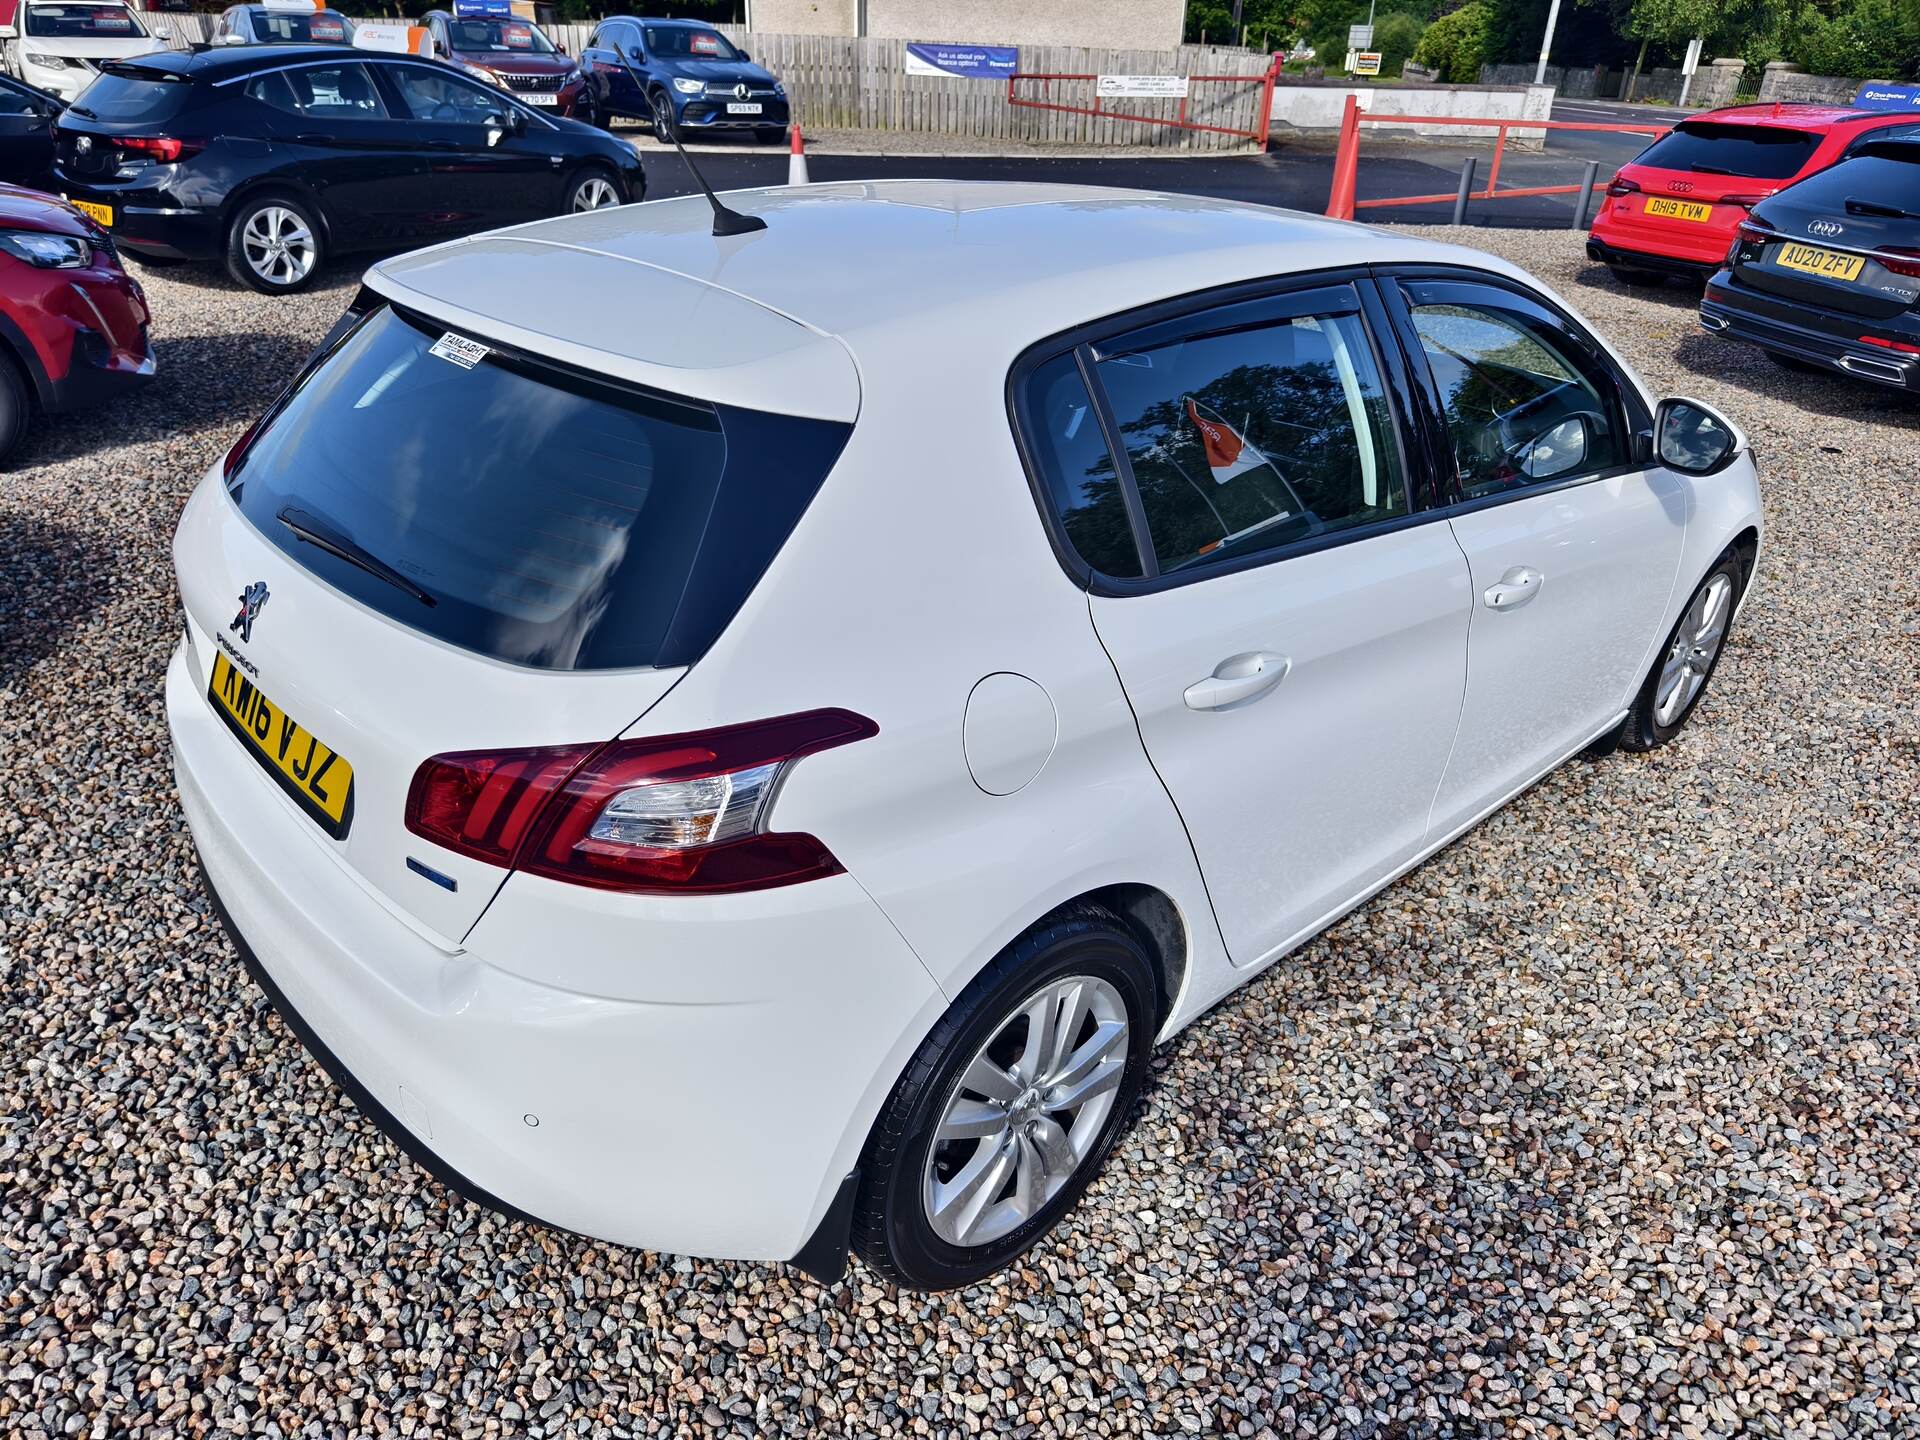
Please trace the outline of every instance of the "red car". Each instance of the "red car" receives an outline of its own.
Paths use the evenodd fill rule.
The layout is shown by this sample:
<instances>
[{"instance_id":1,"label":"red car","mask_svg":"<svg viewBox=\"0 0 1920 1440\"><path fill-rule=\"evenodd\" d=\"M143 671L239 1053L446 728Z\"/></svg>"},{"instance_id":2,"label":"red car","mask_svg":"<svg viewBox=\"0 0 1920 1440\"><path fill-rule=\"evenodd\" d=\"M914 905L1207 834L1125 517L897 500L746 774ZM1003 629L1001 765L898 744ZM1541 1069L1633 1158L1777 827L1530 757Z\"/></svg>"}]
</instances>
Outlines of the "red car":
<instances>
[{"instance_id":1,"label":"red car","mask_svg":"<svg viewBox=\"0 0 1920 1440\"><path fill-rule=\"evenodd\" d=\"M52 414L102 402L150 379L156 367L149 337L150 314L140 284L125 272L107 232L67 204L47 194L0 183L0 462L5 459L23 438L35 408Z\"/></svg>"},{"instance_id":2,"label":"red car","mask_svg":"<svg viewBox=\"0 0 1920 1440\"><path fill-rule=\"evenodd\" d=\"M560 115L589 121L589 102L584 71L535 25L510 14L467 13L468 7L456 0L454 12L430 11L423 18L438 54L474 76L503 86L523 102Z\"/></svg>"},{"instance_id":3,"label":"red car","mask_svg":"<svg viewBox=\"0 0 1920 1440\"><path fill-rule=\"evenodd\" d=\"M1658 139L1617 173L1591 226L1587 252L1628 284L1653 284L1674 275L1703 280L1723 264L1739 224L1755 204L1796 181L1828 167L1870 140L1920 133L1920 122L1913 114L1798 103L1734 106L1689 118Z\"/></svg>"}]
</instances>

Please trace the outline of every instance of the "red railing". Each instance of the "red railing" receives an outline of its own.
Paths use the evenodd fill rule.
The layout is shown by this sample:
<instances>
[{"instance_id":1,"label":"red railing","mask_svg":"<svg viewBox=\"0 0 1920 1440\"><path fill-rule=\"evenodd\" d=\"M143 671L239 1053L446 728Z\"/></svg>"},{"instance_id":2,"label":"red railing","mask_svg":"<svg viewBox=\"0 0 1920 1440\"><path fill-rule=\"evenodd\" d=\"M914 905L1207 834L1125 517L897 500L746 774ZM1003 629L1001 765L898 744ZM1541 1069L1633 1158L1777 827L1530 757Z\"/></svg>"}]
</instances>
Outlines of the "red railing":
<instances>
[{"instance_id":1,"label":"red railing","mask_svg":"<svg viewBox=\"0 0 1920 1440\"><path fill-rule=\"evenodd\" d=\"M1185 77L1190 92L1194 85L1229 84L1259 87L1260 97L1255 126L1248 128L1216 124L1189 118L1189 95L1180 96L1175 116L1151 115L1116 107L1097 94L1098 74L1053 73L1016 73L1008 77L1008 102L1010 106L1051 110L1150 125L1172 126L1184 129L1232 135L1254 140L1264 146L1270 130L1274 87L1283 57L1276 55L1269 69L1261 75L1194 75ZM1055 83L1094 83L1096 90L1090 105L1066 103L1053 98ZM1028 98L1019 93L1019 85L1037 83L1041 86L1040 98Z\"/></svg>"},{"instance_id":2,"label":"red railing","mask_svg":"<svg viewBox=\"0 0 1920 1440\"><path fill-rule=\"evenodd\" d=\"M1411 124L1490 128L1498 131L1485 189L1468 192L1467 199L1487 200L1578 193L1583 187L1579 184L1498 188L1500 167L1509 131L1557 130L1661 135L1672 127L1656 123L1628 124L1565 122L1546 120L1475 118L1450 116L1376 115L1361 111L1354 96L1346 97L1326 216L1351 220L1356 209L1455 202L1459 193L1355 199L1360 124ZM1604 184L1614 178L1610 175L1596 183Z\"/></svg>"}]
</instances>

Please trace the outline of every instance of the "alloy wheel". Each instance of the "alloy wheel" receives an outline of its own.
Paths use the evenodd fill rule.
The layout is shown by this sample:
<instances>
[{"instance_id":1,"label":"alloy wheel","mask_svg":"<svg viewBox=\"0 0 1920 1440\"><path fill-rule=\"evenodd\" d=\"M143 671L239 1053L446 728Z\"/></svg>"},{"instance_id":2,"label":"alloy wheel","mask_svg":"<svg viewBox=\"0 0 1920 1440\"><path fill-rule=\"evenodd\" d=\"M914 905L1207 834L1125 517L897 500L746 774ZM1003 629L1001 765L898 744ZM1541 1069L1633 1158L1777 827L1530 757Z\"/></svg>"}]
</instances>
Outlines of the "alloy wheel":
<instances>
[{"instance_id":1,"label":"alloy wheel","mask_svg":"<svg viewBox=\"0 0 1920 1440\"><path fill-rule=\"evenodd\" d=\"M573 211L580 212L616 206L620 203L619 194L612 182L600 176L591 176L582 182L574 191L572 207Z\"/></svg>"},{"instance_id":2,"label":"alloy wheel","mask_svg":"<svg viewBox=\"0 0 1920 1440\"><path fill-rule=\"evenodd\" d=\"M1716 574L1703 586L1679 624L1663 665L1655 691L1654 720L1662 727L1672 726L1699 694L1724 641L1732 608L1733 582L1726 574Z\"/></svg>"},{"instance_id":3,"label":"alloy wheel","mask_svg":"<svg viewBox=\"0 0 1920 1440\"><path fill-rule=\"evenodd\" d=\"M305 279L315 264L317 249L312 232L305 220L292 209L277 205L266 205L249 216L242 231L242 249L248 264L257 275L275 285L290 285Z\"/></svg>"},{"instance_id":4,"label":"alloy wheel","mask_svg":"<svg viewBox=\"0 0 1920 1440\"><path fill-rule=\"evenodd\" d=\"M1130 1023L1120 992L1105 980L1089 976L1068 976L1049 983L1008 1014L965 1069L944 1106L929 1149L922 1185L922 1201L928 1223L940 1238L956 1246L979 1246L1001 1238L1035 1216L1067 1183L1095 1145L1112 1110L1127 1068Z\"/></svg>"}]
</instances>

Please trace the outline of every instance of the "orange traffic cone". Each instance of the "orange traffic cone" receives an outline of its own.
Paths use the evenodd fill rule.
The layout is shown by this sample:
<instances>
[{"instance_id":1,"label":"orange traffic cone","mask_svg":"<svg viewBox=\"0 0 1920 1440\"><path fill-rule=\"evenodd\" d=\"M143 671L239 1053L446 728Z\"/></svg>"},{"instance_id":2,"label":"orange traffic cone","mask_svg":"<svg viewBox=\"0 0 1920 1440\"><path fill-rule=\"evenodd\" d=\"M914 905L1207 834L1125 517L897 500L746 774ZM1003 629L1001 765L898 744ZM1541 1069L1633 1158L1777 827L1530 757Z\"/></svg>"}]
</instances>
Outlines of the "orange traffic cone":
<instances>
[{"instance_id":1,"label":"orange traffic cone","mask_svg":"<svg viewBox=\"0 0 1920 1440\"><path fill-rule=\"evenodd\" d=\"M796 124L790 127L791 142L788 181L788 185L804 185L809 183L808 166L800 127Z\"/></svg>"}]
</instances>

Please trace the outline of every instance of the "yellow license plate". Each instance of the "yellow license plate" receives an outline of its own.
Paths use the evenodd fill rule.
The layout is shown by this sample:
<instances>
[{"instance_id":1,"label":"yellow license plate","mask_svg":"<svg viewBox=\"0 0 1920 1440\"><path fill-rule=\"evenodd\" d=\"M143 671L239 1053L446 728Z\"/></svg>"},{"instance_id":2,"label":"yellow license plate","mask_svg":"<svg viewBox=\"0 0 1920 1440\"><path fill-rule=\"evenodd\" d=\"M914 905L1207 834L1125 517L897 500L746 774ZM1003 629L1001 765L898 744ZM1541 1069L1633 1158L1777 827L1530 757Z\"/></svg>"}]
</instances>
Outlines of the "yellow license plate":
<instances>
[{"instance_id":1,"label":"yellow license plate","mask_svg":"<svg viewBox=\"0 0 1920 1440\"><path fill-rule=\"evenodd\" d=\"M1682 201L1656 197L1646 200L1645 213L1650 215L1674 218L1697 223L1704 223L1710 220L1711 206L1703 203Z\"/></svg>"},{"instance_id":2,"label":"yellow license plate","mask_svg":"<svg viewBox=\"0 0 1920 1440\"><path fill-rule=\"evenodd\" d=\"M312 819L336 839L345 839L353 814L353 770L349 763L281 710L222 652L217 652L207 691L215 710L269 773Z\"/></svg>"},{"instance_id":3,"label":"yellow license plate","mask_svg":"<svg viewBox=\"0 0 1920 1440\"><path fill-rule=\"evenodd\" d=\"M1778 266L1830 279L1849 281L1856 280L1864 267L1864 257L1846 254L1800 243L1786 243L1775 253L1774 262Z\"/></svg>"},{"instance_id":4,"label":"yellow license plate","mask_svg":"<svg viewBox=\"0 0 1920 1440\"><path fill-rule=\"evenodd\" d=\"M82 200L72 200L68 202L76 209L93 219L102 226L111 228L115 215L111 206Z\"/></svg>"}]
</instances>

